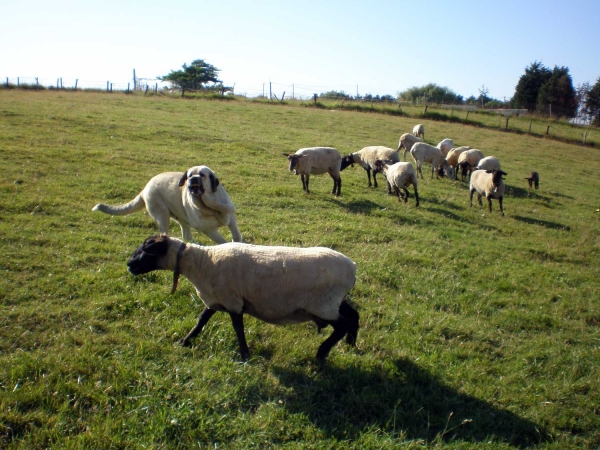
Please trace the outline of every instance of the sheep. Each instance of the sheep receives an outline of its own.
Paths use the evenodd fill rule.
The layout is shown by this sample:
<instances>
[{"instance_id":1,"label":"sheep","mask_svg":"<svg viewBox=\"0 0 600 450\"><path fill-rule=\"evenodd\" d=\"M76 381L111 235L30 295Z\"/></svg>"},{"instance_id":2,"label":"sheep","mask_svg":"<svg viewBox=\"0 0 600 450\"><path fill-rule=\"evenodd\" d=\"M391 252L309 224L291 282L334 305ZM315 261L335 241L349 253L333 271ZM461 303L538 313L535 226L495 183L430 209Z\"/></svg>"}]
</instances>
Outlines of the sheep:
<instances>
[{"instance_id":1,"label":"sheep","mask_svg":"<svg viewBox=\"0 0 600 450\"><path fill-rule=\"evenodd\" d=\"M401 196L404 203L407 203L409 192L406 186L413 185L416 201L416 207L419 207L419 199L417 185L418 184L417 173L411 164L407 162L395 162L391 160L376 160L374 170L384 172L389 185L393 187L394 191L397 196L399 201Z\"/></svg>"},{"instance_id":2,"label":"sheep","mask_svg":"<svg viewBox=\"0 0 600 450\"><path fill-rule=\"evenodd\" d=\"M443 156L446 157L448 153L454 146L452 139L446 138L447 139L443 139L441 142L440 141L436 147L441 151Z\"/></svg>"},{"instance_id":3,"label":"sheep","mask_svg":"<svg viewBox=\"0 0 600 450\"><path fill-rule=\"evenodd\" d=\"M507 173L501 170L480 170L474 171L471 175L470 184L470 206L473 207L473 195L476 190L478 194L478 201L480 206L483 206L481 198L483 196L487 198L489 207L490 214L492 211L492 199L498 199L501 213L504 217L503 204L503 197L505 189L505 185L502 178L503 175L507 175Z\"/></svg>"},{"instance_id":4,"label":"sheep","mask_svg":"<svg viewBox=\"0 0 600 450\"><path fill-rule=\"evenodd\" d=\"M405 133L400 137L398 149L398 153L403 147L404 149L403 156L403 160L406 161L406 153L410 151L413 145L418 142L424 142L420 138L413 135L409 133Z\"/></svg>"},{"instance_id":5,"label":"sheep","mask_svg":"<svg viewBox=\"0 0 600 450\"><path fill-rule=\"evenodd\" d=\"M428 144L424 143L416 143L412 148L410 152L417 166L417 169L423 180L422 166L423 162L432 163L432 173L431 178L433 178L434 169L441 167L451 179L454 177L454 172L444 157L439 149ZM435 174L439 176L439 172Z\"/></svg>"},{"instance_id":6,"label":"sheep","mask_svg":"<svg viewBox=\"0 0 600 450\"><path fill-rule=\"evenodd\" d=\"M418 137L421 136L424 141L424 125L422 124L418 124L413 127L413 135Z\"/></svg>"},{"instance_id":7,"label":"sheep","mask_svg":"<svg viewBox=\"0 0 600 450\"><path fill-rule=\"evenodd\" d=\"M243 316L246 313L260 320L277 325L285 325L312 321L316 323L319 331L328 325L333 326L333 332L320 346L315 358L323 363L333 346L345 336L348 344L355 346L359 325L359 314L347 301L347 295L354 286L356 278L356 264L342 253L324 247L300 248L277 246L262 246L238 243L230 243L214 246L187 244L180 240L166 235L156 235L148 238L137 248L127 262L129 272L134 276L157 270L171 270L174 274L172 294L176 291L179 274L187 278L194 286L205 307L200 315L197 323L180 343L189 347L191 339L197 336L215 312L224 311L229 314L238 339L241 358L245 360L250 356L244 333Z\"/></svg>"},{"instance_id":8,"label":"sheep","mask_svg":"<svg viewBox=\"0 0 600 450\"><path fill-rule=\"evenodd\" d=\"M451 149L446 156L446 159L448 163L453 169L455 172L455 179L456 177L458 165L458 158L460 154L467 150L472 148L469 146L462 146L460 147Z\"/></svg>"},{"instance_id":9,"label":"sheep","mask_svg":"<svg viewBox=\"0 0 600 450\"><path fill-rule=\"evenodd\" d=\"M487 157L483 158L479 161L478 165L472 170L501 170L501 166L499 161L498 158L491 156Z\"/></svg>"},{"instance_id":10,"label":"sheep","mask_svg":"<svg viewBox=\"0 0 600 450\"><path fill-rule=\"evenodd\" d=\"M366 170L368 178L368 186L371 187L371 170L373 170L373 179L374 187L377 188L376 173L374 170L374 164L376 160L390 160L396 162L400 161L399 156L397 151L387 147L381 146L370 146L364 148L357 152L342 157L341 168L342 172L347 167L355 163L358 164ZM388 182L388 194L391 194L391 187Z\"/></svg>"},{"instance_id":11,"label":"sheep","mask_svg":"<svg viewBox=\"0 0 600 450\"><path fill-rule=\"evenodd\" d=\"M341 181L340 172L342 159L340 153L335 148L327 147L313 147L311 148L301 148L294 154L282 153L282 155L287 157L289 161L289 172L294 171L297 176L300 173L304 191L309 195L309 180L311 173L317 175L329 173L334 182L332 193L339 197L341 193Z\"/></svg>"},{"instance_id":12,"label":"sheep","mask_svg":"<svg viewBox=\"0 0 600 450\"><path fill-rule=\"evenodd\" d=\"M539 175L537 172L533 171L534 172L531 172L530 176L524 179L528 180L529 188L530 190L534 184L536 191L539 187Z\"/></svg>"},{"instance_id":13,"label":"sheep","mask_svg":"<svg viewBox=\"0 0 600 450\"><path fill-rule=\"evenodd\" d=\"M484 154L480 150L476 149L469 149L459 155L457 164L462 170L461 175L461 179L463 182L465 177L469 172L469 176L472 171L478 164L480 160L484 158Z\"/></svg>"}]
</instances>

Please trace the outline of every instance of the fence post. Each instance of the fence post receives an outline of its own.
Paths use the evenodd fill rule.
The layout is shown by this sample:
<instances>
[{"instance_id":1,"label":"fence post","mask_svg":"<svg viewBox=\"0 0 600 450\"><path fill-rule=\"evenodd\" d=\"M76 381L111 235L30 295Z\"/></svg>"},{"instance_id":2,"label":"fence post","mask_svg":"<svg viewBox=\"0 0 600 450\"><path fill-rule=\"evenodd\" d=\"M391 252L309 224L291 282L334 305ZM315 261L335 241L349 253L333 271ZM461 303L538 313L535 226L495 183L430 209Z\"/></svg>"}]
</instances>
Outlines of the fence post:
<instances>
[{"instance_id":1,"label":"fence post","mask_svg":"<svg viewBox=\"0 0 600 450\"><path fill-rule=\"evenodd\" d=\"M130 87L130 83L128 82L127 90L126 93L129 93Z\"/></svg>"},{"instance_id":2,"label":"fence post","mask_svg":"<svg viewBox=\"0 0 600 450\"><path fill-rule=\"evenodd\" d=\"M548 125L547 128L546 136L549 136L550 125Z\"/></svg>"},{"instance_id":3,"label":"fence post","mask_svg":"<svg viewBox=\"0 0 600 450\"><path fill-rule=\"evenodd\" d=\"M155 92L157 95L158 86L157 82L155 85Z\"/></svg>"},{"instance_id":4,"label":"fence post","mask_svg":"<svg viewBox=\"0 0 600 450\"><path fill-rule=\"evenodd\" d=\"M17 87L20 87L20 79L21 78L17 77Z\"/></svg>"},{"instance_id":5,"label":"fence post","mask_svg":"<svg viewBox=\"0 0 600 450\"><path fill-rule=\"evenodd\" d=\"M583 144L585 145L586 143L587 133L588 135L587 131L583 133Z\"/></svg>"},{"instance_id":6,"label":"fence post","mask_svg":"<svg viewBox=\"0 0 600 450\"><path fill-rule=\"evenodd\" d=\"M272 84L273 83L269 82L270 99L272 102Z\"/></svg>"},{"instance_id":7,"label":"fence post","mask_svg":"<svg viewBox=\"0 0 600 450\"><path fill-rule=\"evenodd\" d=\"M6 86L8 89L9 85L9 79L10 78L6 77Z\"/></svg>"},{"instance_id":8,"label":"fence post","mask_svg":"<svg viewBox=\"0 0 600 450\"><path fill-rule=\"evenodd\" d=\"M314 101L315 107L317 104L317 98L318 94L314 93L316 94L313 94Z\"/></svg>"},{"instance_id":9,"label":"fence post","mask_svg":"<svg viewBox=\"0 0 600 450\"><path fill-rule=\"evenodd\" d=\"M531 133L532 123L533 119L530 120L530 121L528 133L530 134Z\"/></svg>"},{"instance_id":10,"label":"fence post","mask_svg":"<svg viewBox=\"0 0 600 450\"><path fill-rule=\"evenodd\" d=\"M74 90L75 89L76 91L78 83L78 79L76 79Z\"/></svg>"},{"instance_id":11,"label":"fence post","mask_svg":"<svg viewBox=\"0 0 600 450\"><path fill-rule=\"evenodd\" d=\"M506 117L506 121L505 130L508 130L509 117Z\"/></svg>"},{"instance_id":12,"label":"fence post","mask_svg":"<svg viewBox=\"0 0 600 450\"><path fill-rule=\"evenodd\" d=\"M425 105L424 114L425 115L427 113L428 105Z\"/></svg>"},{"instance_id":13,"label":"fence post","mask_svg":"<svg viewBox=\"0 0 600 450\"><path fill-rule=\"evenodd\" d=\"M109 91L109 81L107 81L106 90L108 93Z\"/></svg>"},{"instance_id":14,"label":"fence post","mask_svg":"<svg viewBox=\"0 0 600 450\"><path fill-rule=\"evenodd\" d=\"M144 95L146 95L148 91L149 86L147 85L146 84Z\"/></svg>"},{"instance_id":15,"label":"fence post","mask_svg":"<svg viewBox=\"0 0 600 450\"><path fill-rule=\"evenodd\" d=\"M110 86L110 91L112 94L113 87L113 83L111 83Z\"/></svg>"}]
</instances>

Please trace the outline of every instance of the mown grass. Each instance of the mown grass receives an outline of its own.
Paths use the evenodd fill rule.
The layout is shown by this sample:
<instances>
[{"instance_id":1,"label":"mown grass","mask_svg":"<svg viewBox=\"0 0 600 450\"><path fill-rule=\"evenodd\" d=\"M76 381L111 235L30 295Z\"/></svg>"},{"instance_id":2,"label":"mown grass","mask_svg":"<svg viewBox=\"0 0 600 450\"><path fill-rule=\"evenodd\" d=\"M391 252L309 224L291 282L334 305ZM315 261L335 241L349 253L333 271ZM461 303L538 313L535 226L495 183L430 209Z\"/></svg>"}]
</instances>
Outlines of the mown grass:
<instances>
[{"instance_id":1,"label":"mown grass","mask_svg":"<svg viewBox=\"0 0 600 450\"><path fill-rule=\"evenodd\" d=\"M380 189L367 189L364 170L354 167L342 172L342 198L331 197L329 177L311 177L311 196L302 193L300 180L288 172L281 152L316 145L331 145L346 154L368 145L396 146L399 135L412 129L414 119L389 115L244 102L230 102L98 93L0 90L0 271L0 402L0 443L6 448L186 448L190 447L425 448L596 448L600 445L599 392L599 247L598 178L593 175L600 162L598 149L448 122L424 120L428 143L451 137L457 145L471 145L500 158L507 173L506 216L468 205L467 183L426 179L420 184L421 208L401 204ZM345 253L358 264L358 280L351 299L362 316L357 349L336 345L321 372L313 360L323 336L311 324L279 328L246 318L247 336L252 355L248 363L240 363L234 333L226 315L216 314L190 350L175 344L195 323L202 304L189 283L183 280L176 294L170 297L170 273L156 273L136 278L126 272L125 261L142 240L157 231L152 219L141 213L117 218L90 211L98 201L116 204L131 200L154 174L205 163L217 173L236 205L239 226L247 243L301 246L324 245ZM534 169L541 174L541 190L529 192L524 177ZM205 236L195 234L200 243L211 244ZM180 229L173 223L171 233L180 237Z\"/></svg>"}]
</instances>

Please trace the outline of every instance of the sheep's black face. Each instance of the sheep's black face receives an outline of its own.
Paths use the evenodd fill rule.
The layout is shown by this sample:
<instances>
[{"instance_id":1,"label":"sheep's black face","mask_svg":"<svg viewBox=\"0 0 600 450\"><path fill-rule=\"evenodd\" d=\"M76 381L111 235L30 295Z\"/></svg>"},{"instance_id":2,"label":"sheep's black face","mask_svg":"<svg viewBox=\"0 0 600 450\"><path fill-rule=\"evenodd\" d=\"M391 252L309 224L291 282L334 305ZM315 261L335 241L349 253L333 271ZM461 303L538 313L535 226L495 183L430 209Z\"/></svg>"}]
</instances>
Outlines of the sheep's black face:
<instances>
[{"instance_id":1,"label":"sheep's black face","mask_svg":"<svg viewBox=\"0 0 600 450\"><path fill-rule=\"evenodd\" d=\"M168 252L168 237L163 235L156 235L145 240L134 252L127 262L127 266L130 273L134 275L138 275L150 272L158 269L158 261Z\"/></svg>"},{"instance_id":2,"label":"sheep's black face","mask_svg":"<svg viewBox=\"0 0 600 450\"><path fill-rule=\"evenodd\" d=\"M353 159L352 155L347 155L349 156L344 156L342 159L341 166L340 170L344 170L346 168L351 165L353 166Z\"/></svg>"},{"instance_id":3,"label":"sheep's black face","mask_svg":"<svg viewBox=\"0 0 600 450\"><path fill-rule=\"evenodd\" d=\"M297 176L297 169L298 165L299 157L294 155L290 155L289 157L288 155L289 165L289 171L294 171Z\"/></svg>"}]
</instances>

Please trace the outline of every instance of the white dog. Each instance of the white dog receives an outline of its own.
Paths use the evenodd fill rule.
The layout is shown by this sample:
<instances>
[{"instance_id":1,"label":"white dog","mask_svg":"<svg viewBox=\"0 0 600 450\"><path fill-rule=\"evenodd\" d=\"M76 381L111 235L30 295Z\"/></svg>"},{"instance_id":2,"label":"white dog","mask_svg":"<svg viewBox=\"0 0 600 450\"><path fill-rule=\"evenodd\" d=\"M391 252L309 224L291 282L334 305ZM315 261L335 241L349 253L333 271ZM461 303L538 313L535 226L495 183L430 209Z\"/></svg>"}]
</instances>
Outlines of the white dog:
<instances>
[{"instance_id":1,"label":"white dog","mask_svg":"<svg viewBox=\"0 0 600 450\"><path fill-rule=\"evenodd\" d=\"M168 234L170 216L180 224L184 241L193 241L191 228L197 229L219 244L227 242L217 229L222 226L228 226L232 234L233 242L243 242L234 214L235 208L227 193L212 170L206 166L195 166L184 172L168 172L157 175L150 180L140 194L127 204L116 206L111 206L99 203L91 210L119 216L130 214L145 208L158 225L160 232Z\"/></svg>"}]
</instances>

